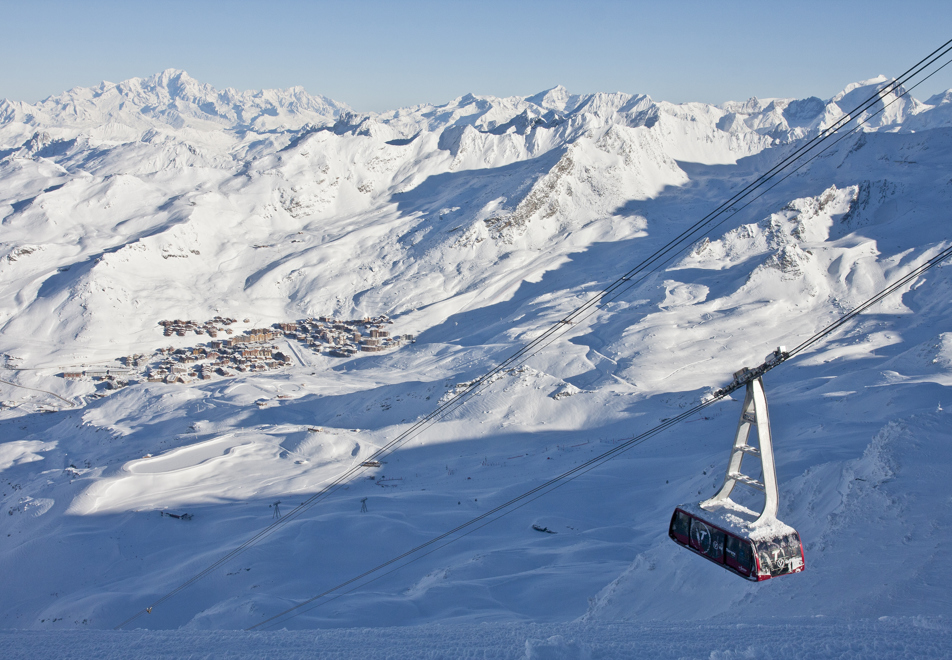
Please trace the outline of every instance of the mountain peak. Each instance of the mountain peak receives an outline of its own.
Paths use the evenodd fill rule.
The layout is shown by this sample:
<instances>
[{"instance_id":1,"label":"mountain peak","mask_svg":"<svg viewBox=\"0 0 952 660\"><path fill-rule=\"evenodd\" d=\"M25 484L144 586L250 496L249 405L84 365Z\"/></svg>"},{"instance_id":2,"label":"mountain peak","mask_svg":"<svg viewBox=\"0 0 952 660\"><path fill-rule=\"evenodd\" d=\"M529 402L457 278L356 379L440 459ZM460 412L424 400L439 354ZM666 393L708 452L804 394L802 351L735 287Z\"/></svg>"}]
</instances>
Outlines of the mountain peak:
<instances>
[{"instance_id":1,"label":"mountain peak","mask_svg":"<svg viewBox=\"0 0 952 660\"><path fill-rule=\"evenodd\" d=\"M187 72L181 69L171 67L165 69L150 76L150 78L157 79L168 79L186 77L184 78L191 79Z\"/></svg>"},{"instance_id":2,"label":"mountain peak","mask_svg":"<svg viewBox=\"0 0 952 660\"><path fill-rule=\"evenodd\" d=\"M831 99L832 102L837 103L846 97L851 93L857 90L875 86L880 87L893 80L881 74L877 76L866 80L851 83Z\"/></svg>"},{"instance_id":3,"label":"mountain peak","mask_svg":"<svg viewBox=\"0 0 952 660\"><path fill-rule=\"evenodd\" d=\"M156 84L166 86L172 83L178 83L183 84L190 83L201 84L189 75L186 71L174 68L168 68L151 76L145 80Z\"/></svg>"},{"instance_id":4,"label":"mountain peak","mask_svg":"<svg viewBox=\"0 0 952 660\"><path fill-rule=\"evenodd\" d=\"M560 84L531 96L525 97L526 101L547 109L554 109L563 112L569 112L579 105L581 101L581 96L572 94L563 86Z\"/></svg>"},{"instance_id":5,"label":"mountain peak","mask_svg":"<svg viewBox=\"0 0 952 660\"><path fill-rule=\"evenodd\" d=\"M145 89L154 90L165 89L172 98L193 98L198 95L217 94L217 90L209 85L199 82L182 69L169 68L140 81L140 85Z\"/></svg>"},{"instance_id":6,"label":"mountain peak","mask_svg":"<svg viewBox=\"0 0 952 660\"><path fill-rule=\"evenodd\" d=\"M127 137L162 126L180 128L186 126L208 129L214 126L255 126L260 129L270 129L279 126L294 128L307 124L321 125L330 124L346 105L321 96L309 95L302 86L283 90L239 91L231 89L220 90L209 84L197 80L181 69L169 68L146 77L134 77L116 83L104 81L95 87L76 87L35 104L12 105L2 110L2 121L20 120L35 126L55 126L76 128L100 125L108 121L129 130Z\"/></svg>"},{"instance_id":7,"label":"mountain peak","mask_svg":"<svg viewBox=\"0 0 952 660\"><path fill-rule=\"evenodd\" d=\"M933 106L952 103L952 88L934 95L928 99L925 103Z\"/></svg>"}]
</instances>

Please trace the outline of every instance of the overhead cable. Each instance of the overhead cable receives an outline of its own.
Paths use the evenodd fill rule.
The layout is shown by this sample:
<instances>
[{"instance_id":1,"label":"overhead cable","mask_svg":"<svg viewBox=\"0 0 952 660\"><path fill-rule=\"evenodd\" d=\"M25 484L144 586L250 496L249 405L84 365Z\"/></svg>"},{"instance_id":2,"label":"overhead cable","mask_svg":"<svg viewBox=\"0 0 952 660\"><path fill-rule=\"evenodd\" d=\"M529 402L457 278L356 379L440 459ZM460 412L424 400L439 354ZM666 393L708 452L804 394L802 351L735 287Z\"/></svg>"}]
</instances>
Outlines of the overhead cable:
<instances>
[{"instance_id":1,"label":"overhead cable","mask_svg":"<svg viewBox=\"0 0 952 660\"><path fill-rule=\"evenodd\" d=\"M457 409L473 395L486 387L507 370L522 364L561 335L568 327L592 314L608 297L622 288L630 289L632 278L652 266L722 215L730 211L733 216L732 206L748 198L758 189L813 151L837 132L892 93L952 50L952 38L891 82L879 89L831 125L803 144L799 145L779 162L732 197L654 252L534 339L457 392L370 455L363 462L377 460L391 453L434 423ZM120 629L169 599L294 520L308 509L340 489L350 478L364 470L362 464L356 463L290 511L211 564L118 625L115 629ZM872 115L876 115L884 110L885 106ZM899 96L906 95L905 89Z\"/></svg>"},{"instance_id":2,"label":"overhead cable","mask_svg":"<svg viewBox=\"0 0 952 660\"><path fill-rule=\"evenodd\" d=\"M512 512L653 437L730 395L741 382L736 380L731 387L719 389L711 396L684 412L661 423L574 467L456 527L287 609L247 629L252 630L263 627L271 627L310 610L307 606L338 591L336 596L313 606L322 605L394 572L462 538ZM952 256L952 247L948 247L822 329L778 360L772 360L751 371L759 376L777 367L838 329L852 319ZM366 582L360 581L396 564L394 568ZM428 548L432 549L402 564L400 562ZM357 583L361 583L346 591L340 591Z\"/></svg>"}]
</instances>

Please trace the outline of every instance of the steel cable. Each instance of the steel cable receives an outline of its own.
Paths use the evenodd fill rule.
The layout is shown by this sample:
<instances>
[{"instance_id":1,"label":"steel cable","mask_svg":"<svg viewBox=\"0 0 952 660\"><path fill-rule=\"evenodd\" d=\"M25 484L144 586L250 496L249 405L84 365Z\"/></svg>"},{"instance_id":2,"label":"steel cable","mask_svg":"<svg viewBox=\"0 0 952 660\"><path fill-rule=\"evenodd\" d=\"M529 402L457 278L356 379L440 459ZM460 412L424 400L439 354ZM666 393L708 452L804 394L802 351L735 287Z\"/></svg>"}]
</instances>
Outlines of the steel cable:
<instances>
[{"instance_id":1,"label":"steel cable","mask_svg":"<svg viewBox=\"0 0 952 660\"><path fill-rule=\"evenodd\" d=\"M456 410L472 396L486 388L499 375L508 369L521 364L558 338L568 326L589 317L608 296L624 286L623 292L636 284L628 284L633 276L640 273L680 245L725 212L732 211L718 226L738 212L730 207L744 199L810 152L875 104L910 80L952 50L952 38L907 70L896 79L873 94L849 112L788 155L725 202L671 240L541 334L484 374L467 384L464 390L458 392L370 455L366 460L376 460L388 455L428 427ZM337 491L353 476L364 469L358 463L337 476L333 481L276 521L269 525L198 573L115 627L119 629L132 622L203 578L216 569L292 521L308 509ZM759 198L761 193L742 208ZM885 107L872 115L880 114ZM900 97L909 92L903 91Z\"/></svg>"},{"instance_id":2,"label":"steel cable","mask_svg":"<svg viewBox=\"0 0 952 660\"><path fill-rule=\"evenodd\" d=\"M332 587L247 629L251 630L271 626L304 613L314 608L301 609L318 600L339 591L442 541L478 523L482 524L418 556L413 559L314 606L322 605L390 574L450 544L522 507L653 437L728 396L731 392L722 390L681 414L666 420L652 428L627 440L607 451L572 468L462 524L390 559L358 575ZM952 247L948 247L833 322L790 351L784 360L762 368L761 373L765 373L777 367L838 329L864 311L952 256Z\"/></svg>"}]
</instances>

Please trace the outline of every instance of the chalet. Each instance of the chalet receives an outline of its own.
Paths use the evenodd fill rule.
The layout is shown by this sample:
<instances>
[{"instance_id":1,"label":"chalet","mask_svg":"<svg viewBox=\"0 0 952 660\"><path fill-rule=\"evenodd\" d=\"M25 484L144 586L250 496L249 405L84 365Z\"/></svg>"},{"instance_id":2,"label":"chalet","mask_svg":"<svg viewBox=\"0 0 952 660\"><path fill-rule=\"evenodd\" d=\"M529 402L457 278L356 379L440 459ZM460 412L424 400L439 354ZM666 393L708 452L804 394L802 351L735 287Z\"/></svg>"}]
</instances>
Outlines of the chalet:
<instances>
[{"instance_id":1,"label":"chalet","mask_svg":"<svg viewBox=\"0 0 952 660\"><path fill-rule=\"evenodd\" d=\"M281 335L279 333L267 328L262 328L251 331L257 334L260 338L256 341L269 341L277 338Z\"/></svg>"},{"instance_id":2,"label":"chalet","mask_svg":"<svg viewBox=\"0 0 952 660\"><path fill-rule=\"evenodd\" d=\"M74 379L83 378L83 372L64 372L63 375L64 378Z\"/></svg>"}]
</instances>

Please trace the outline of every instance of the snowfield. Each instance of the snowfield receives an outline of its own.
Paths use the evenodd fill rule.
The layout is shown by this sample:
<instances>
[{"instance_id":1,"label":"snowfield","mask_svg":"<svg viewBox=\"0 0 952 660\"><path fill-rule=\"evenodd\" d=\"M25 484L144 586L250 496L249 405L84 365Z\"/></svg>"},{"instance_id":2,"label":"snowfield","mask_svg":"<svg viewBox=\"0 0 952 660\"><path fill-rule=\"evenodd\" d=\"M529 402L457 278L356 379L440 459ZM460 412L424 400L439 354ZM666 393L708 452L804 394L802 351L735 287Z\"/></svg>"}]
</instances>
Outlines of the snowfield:
<instances>
[{"instance_id":1,"label":"snowfield","mask_svg":"<svg viewBox=\"0 0 952 660\"><path fill-rule=\"evenodd\" d=\"M313 603L269 632L239 633L507 501L693 405L780 345L794 346L952 242L952 90L924 102L888 93L864 126L665 263L463 406L346 483L343 488L119 633L111 630L250 538L389 441L677 235L890 80L881 77L849 85L836 97L677 105L624 94L574 95L560 87L526 98L462 97L442 106L423 105L368 116L302 90L220 91L171 69L153 77L69 91L36 104L0 100L0 584L0 634L7 657L409 657L564 658L640 657L948 657L949 651L952 436L952 270L944 264L870 310L813 350L766 375L780 486L780 517L804 539L806 572L761 583L747 582L677 547L666 535L674 505L708 498L721 483L740 405L728 400L448 545ZM283 332L267 344L288 361L213 373L212 345L250 330L326 317L339 325L337 343ZM235 318L231 335L165 332L159 321ZM365 319L383 318L374 328L395 338L380 352L342 350L373 345Z\"/></svg>"},{"instance_id":2,"label":"snowfield","mask_svg":"<svg viewBox=\"0 0 952 660\"><path fill-rule=\"evenodd\" d=\"M834 624L815 619L783 624L630 624L478 624L461 626L433 624L412 627L327 629L319 631L242 632L228 631L74 631L54 632L32 631L0 631L6 657L16 660L42 657L151 658L226 658L335 659L344 658L393 659L410 658L441 660L447 658L493 660L599 660L609 658L712 658L716 660L822 657L853 659L947 657L951 640L949 630L932 619L883 618L879 620Z\"/></svg>"}]
</instances>

